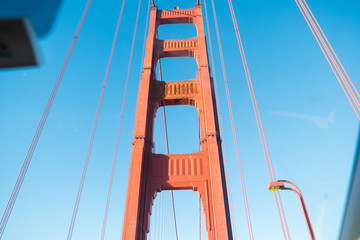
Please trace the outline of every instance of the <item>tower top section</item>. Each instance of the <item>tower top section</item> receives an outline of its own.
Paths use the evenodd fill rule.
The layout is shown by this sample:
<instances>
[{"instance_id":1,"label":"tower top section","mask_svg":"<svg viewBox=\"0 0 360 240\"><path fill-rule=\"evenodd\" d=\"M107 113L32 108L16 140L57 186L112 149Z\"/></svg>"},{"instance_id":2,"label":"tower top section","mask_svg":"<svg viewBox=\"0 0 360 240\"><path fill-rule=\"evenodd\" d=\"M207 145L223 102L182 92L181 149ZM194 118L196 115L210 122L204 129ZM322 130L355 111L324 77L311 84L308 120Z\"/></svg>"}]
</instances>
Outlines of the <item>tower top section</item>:
<instances>
[{"instance_id":1,"label":"tower top section","mask_svg":"<svg viewBox=\"0 0 360 240\"><path fill-rule=\"evenodd\" d=\"M158 12L157 17L158 21L157 22L158 25L165 24L189 23L195 23L195 19L196 17L201 15L201 6L197 4L196 3L194 8L183 9L179 9L179 7L174 7L174 9L166 10L157 10Z\"/></svg>"}]
</instances>

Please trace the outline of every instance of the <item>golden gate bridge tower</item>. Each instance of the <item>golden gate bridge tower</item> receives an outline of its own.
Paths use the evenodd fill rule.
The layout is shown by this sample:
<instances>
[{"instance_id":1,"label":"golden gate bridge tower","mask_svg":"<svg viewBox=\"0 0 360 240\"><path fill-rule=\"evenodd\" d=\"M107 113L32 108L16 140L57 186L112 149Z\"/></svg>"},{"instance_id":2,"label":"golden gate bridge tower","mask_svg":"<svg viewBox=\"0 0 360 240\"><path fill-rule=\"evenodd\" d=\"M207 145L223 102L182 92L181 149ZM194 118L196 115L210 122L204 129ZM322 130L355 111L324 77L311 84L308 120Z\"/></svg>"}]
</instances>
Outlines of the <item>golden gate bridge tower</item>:
<instances>
[{"instance_id":1,"label":"golden gate bridge tower","mask_svg":"<svg viewBox=\"0 0 360 240\"><path fill-rule=\"evenodd\" d=\"M201 5L198 1L194 8L188 9L159 10L154 4L151 9L150 21L142 77L139 86L131 159L122 240L145 240L149 231L151 210L157 192L168 190L176 190L191 189L198 192L203 206L209 240L218 240L232 239L232 233L229 208L222 153L217 110L216 106L213 81L210 72ZM194 153L172 154L156 154L152 152L154 127L154 119L158 108L168 105L190 105L196 107L199 118L200 140L200 151ZM198 70L196 79L177 81L160 81L156 79L156 65L161 58L170 57L185 57L183 56L193 57L197 60ZM171 40L159 39L157 33L158 26L164 24L177 24L180 23L190 23L195 25L197 30L197 37L188 39L175 39Z\"/></svg>"}]
</instances>

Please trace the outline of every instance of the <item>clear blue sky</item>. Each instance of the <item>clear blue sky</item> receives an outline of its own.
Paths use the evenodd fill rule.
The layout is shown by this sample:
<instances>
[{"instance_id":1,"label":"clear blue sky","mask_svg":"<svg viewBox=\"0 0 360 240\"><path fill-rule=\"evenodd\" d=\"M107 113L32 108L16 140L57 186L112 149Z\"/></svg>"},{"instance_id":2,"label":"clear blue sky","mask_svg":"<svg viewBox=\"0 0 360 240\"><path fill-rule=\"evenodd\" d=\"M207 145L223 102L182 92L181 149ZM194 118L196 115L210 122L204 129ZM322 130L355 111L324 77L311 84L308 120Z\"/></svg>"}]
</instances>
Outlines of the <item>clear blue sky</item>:
<instances>
[{"instance_id":1,"label":"clear blue sky","mask_svg":"<svg viewBox=\"0 0 360 240\"><path fill-rule=\"evenodd\" d=\"M338 237L357 141L359 122L296 5L295 1L235 0L233 2L249 65L277 178L290 180L299 185L304 194L317 239L332 240ZM93 0L73 54L33 158L3 238L5 240L62 240L66 238L101 89L121 2L112 0ZM40 67L0 70L0 212L3 213L34 133L85 4L85 0L64 0L50 33L38 40L44 61ZM217 11L232 102L234 111L255 239L283 239L273 196L267 189L269 178L234 33L227 1L215 1ZM74 232L73 239L99 239L104 210L124 86L138 1L128 1L125 6L124 16L109 78ZM360 89L360 3L355 0L307 0L310 6L356 86ZM125 111L106 239L120 239L129 162L147 5L147 1L143 0ZM211 17L212 35L222 118L236 223L238 239L248 239L240 185L217 46ZM191 107L167 107L170 152L174 153L198 151L197 111ZM180 234L179 239L198 239L198 200L196 192L175 192L175 200ZM282 197L292 239L308 239L308 233L297 197L290 192L283 192ZM196 77L196 62L193 58L162 59L164 80L184 80ZM160 26L159 31L160 38L179 38L194 37L196 33L194 26L179 25L178 31L172 26ZM164 9L194 7L194 0L156 0L158 7ZM165 152L162 112L158 110L159 118L156 122L156 152ZM157 204L160 200L169 209L169 195L163 192L155 203L151 226L161 226ZM153 230L172 234L172 221L162 230ZM157 238L151 235L151 239L174 239L174 237Z\"/></svg>"}]
</instances>

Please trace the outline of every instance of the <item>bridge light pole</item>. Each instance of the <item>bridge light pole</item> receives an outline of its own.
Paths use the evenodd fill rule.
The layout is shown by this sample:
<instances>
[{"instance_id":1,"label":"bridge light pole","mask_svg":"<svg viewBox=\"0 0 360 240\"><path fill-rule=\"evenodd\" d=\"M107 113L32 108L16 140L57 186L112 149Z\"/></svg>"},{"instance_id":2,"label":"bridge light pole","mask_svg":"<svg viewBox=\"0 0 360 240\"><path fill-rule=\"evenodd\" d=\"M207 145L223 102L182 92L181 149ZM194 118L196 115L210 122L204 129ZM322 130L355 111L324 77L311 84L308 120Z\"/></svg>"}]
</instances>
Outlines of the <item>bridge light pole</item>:
<instances>
[{"instance_id":1,"label":"bridge light pole","mask_svg":"<svg viewBox=\"0 0 360 240\"><path fill-rule=\"evenodd\" d=\"M294 192L298 195L302 208L303 213L306 221L310 236L312 240L316 240L315 236L310 219L308 213L303 196L301 191L299 187L295 184L290 181L284 180L279 180L275 182L270 182L268 185L268 189L271 191L285 190L289 190ZM289 187L285 187L285 183L292 185L295 189Z\"/></svg>"}]
</instances>

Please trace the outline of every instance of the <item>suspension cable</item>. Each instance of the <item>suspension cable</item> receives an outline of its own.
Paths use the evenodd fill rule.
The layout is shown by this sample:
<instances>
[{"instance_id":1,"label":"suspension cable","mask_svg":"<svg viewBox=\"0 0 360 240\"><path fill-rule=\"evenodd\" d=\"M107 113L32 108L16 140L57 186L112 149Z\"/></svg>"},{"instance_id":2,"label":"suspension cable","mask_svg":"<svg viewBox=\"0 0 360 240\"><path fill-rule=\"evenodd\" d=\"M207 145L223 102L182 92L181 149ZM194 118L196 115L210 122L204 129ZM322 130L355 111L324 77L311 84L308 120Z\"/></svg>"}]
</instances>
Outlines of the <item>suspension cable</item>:
<instances>
[{"instance_id":1,"label":"suspension cable","mask_svg":"<svg viewBox=\"0 0 360 240\"><path fill-rule=\"evenodd\" d=\"M322 29L305 0L295 0L296 3L305 20L308 25L318 44L325 57L336 77L340 85L349 101L357 116L360 120L360 103L359 101L360 95L357 89L354 84L337 55Z\"/></svg>"},{"instance_id":2,"label":"suspension cable","mask_svg":"<svg viewBox=\"0 0 360 240\"><path fill-rule=\"evenodd\" d=\"M162 201L161 196L159 193L158 200L158 208L157 223L157 232L156 230L157 235L156 235L155 239L160 239L161 233L160 235L161 231L160 233L161 229L161 203Z\"/></svg>"},{"instance_id":3,"label":"suspension cable","mask_svg":"<svg viewBox=\"0 0 360 240\"><path fill-rule=\"evenodd\" d=\"M257 123L258 128L260 135L266 160L269 173L271 181L275 181L276 179L272 162L263 126L255 94L253 87L252 81L249 70L242 42L237 22L236 17L233 6L231 0L228 0L228 2L231 14L238 45L242 60L245 73L250 94L255 115ZM275 198L284 236L285 240L287 235L290 240L290 236L281 200L280 193L274 193ZM284 233L286 229L286 234Z\"/></svg>"},{"instance_id":4,"label":"suspension cable","mask_svg":"<svg viewBox=\"0 0 360 240\"><path fill-rule=\"evenodd\" d=\"M165 201L164 196L164 194L161 194L160 197L161 201L160 208L160 219L159 230L160 228L159 235L159 240L163 240L163 234L164 226L163 228L164 220L164 211L163 207L165 206L164 201L165 203L164 199Z\"/></svg>"},{"instance_id":5,"label":"suspension cable","mask_svg":"<svg viewBox=\"0 0 360 240\"><path fill-rule=\"evenodd\" d=\"M237 136L235 124L234 120L230 95L227 79L226 71L224 61L219 30L217 20L215 7L214 2L215 1L211 0L212 7L214 20L219 50L222 69L223 76L226 92L228 106L231 123L232 130L234 143L236 152L238 166L243 197L244 205L245 210L249 236L250 239L254 239L249 208L248 203L244 178L243 173L242 165L239 152ZM204 0L205 8L206 10L206 0ZM208 23L208 19L206 19L207 21Z\"/></svg>"},{"instance_id":6,"label":"suspension cable","mask_svg":"<svg viewBox=\"0 0 360 240\"><path fill-rule=\"evenodd\" d=\"M219 101L217 84L216 69L214 61L213 50L211 36L211 32L208 19L209 19L207 11L206 2L204 4L205 9L205 13L206 25L209 36L208 41L209 39L209 46L211 65L213 69L213 75L215 94L216 102L218 103L217 108L218 106L218 117L220 129L220 136L224 136L223 129L222 119L221 114L220 101ZM230 207L232 226L233 233L234 237L235 240L237 239L237 234L236 223L235 221L233 204L232 195L229 177L228 168L228 164L226 152L225 141L222 142L223 156L225 168L226 185L228 190Z\"/></svg>"},{"instance_id":7,"label":"suspension cable","mask_svg":"<svg viewBox=\"0 0 360 240\"><path fill-rule=\"evenodd\" d=\"M8 202L0 223L0 239L1 239L12 211L14 205L21 187L27 171L35 150L47 118L58 90L60 84L67 66L72 53L79 34L86 16L92 0L88 0L81 17L70 45L67 52L59 73L50 95L35 133L19 174L11 195Z\"/></svg>"},{"instance_id":8,"label":"suspension cable","mask_svg":"<svg viewBox=\"0 0 360 240\"><path fill-rule=\"evenodd\" d=\"M131 66L131 61L132 59L130 58L129 64L124 91L121 109L120 119L119 121L116 141L114 154L112 166L110 179L106 204L105 212L103 222L101 237L100 239L103 240L105 236L105 232L106 228L108 214L111 196L115 169L116 165L116 161L118 153L119 144L123 118L124 110L125 105L129 79ZM117 26L112 48L111 53L111 57L112 57L114 50L117 37L123 12L124 7L126 0L123 0ZM150 1L149 1L147 13L146 24L147 27L150 5ZM109 65L108 71L110 67L110 65L110 63ZM136 33L136 28L135 31ZM146 37L146 32L145 35Z\"/></svg>"},{"instance_id":9,"label":"suspension cable","mask_svg":"<svg viewBox=\"0 0 360 240\"><path fill-rule=\"evenodd\" d=\"M88 165L91 152L93 144L95 134L99 117L103 99L106 85L108 77L108 74L112 60L112 54L114 49L112 49L110 56L106 73L104 79L103 83L100 97L94 122L92 131L89 145L83 170L81 179L76 200L76 201L73 212L71 223L69 229L67 240L70 240L72 237L73 230L75 222L80 201L84 183ZM130 56L128 71L127 80L126 84L125 89L127 89L128 80L130 71L133 53L136 35L139 16L141 4L141 0L139 0L138 10L136 20L134 33ZM126 94L124 94L124 98L126 97ZM116 42L116 38L114 41ZM114 35L117 36L117 34Z\"/></svg>"},{"instance_id":10,"label":"suspension cable","mask_svg":"<svg viewBox=\"0 0 360 240\"><path fill-rule=\"evenodd\" d=\"M310 9L306 3L307 8L305 7L303 2L302 1L296 2L300 10L316 39L321 49L332 69L338 80L339 81L338 74L341 79L345 85L346 88L349 92L353 101L355 102L357 108L359 108L360 106L359 101L356 97L348 82L340 68L338 64L335 60L333 55L332 54L333 51L336 56L336 54L327 39L320 26L316 20ZM357 94L359 95L359 94L352 81L349 79ZM344 71L346 72L337 56L336 57L337 59L340 63ZM326 38L327 45L325 42L323 36ZM317 25L320 29L321 33L320 34L318 27L317 29ZM332 53L329 49L329 45L332 51ZM310 18L309 11L311 12L311 16ZM335 66L336 72L335 73L333 66L334 68ZM341 82L339 82L341 86L343 87ZM316 25L315 26L314 20L316 21ZM330 64L329 57L331 61L331 63ZM299 5L300 2L301 8ZM324 51L325 48L326 54ZM346 73L348 77L349 77L347 73ZM348 97L349 101L352 101L349 99ZM309 23L310 20L310 25ZM345 92L344 88L343 89Z\"/></svg>"},{"instance_id":11,"label":"suspension cable","mask_svg":"<svg viewBox=\"0 0 360 240\"><path fill-rule=\"evenodd\" d=\"M309 19L311 24L318 35L321 42L325 47L326 51L334 64L341 78L345 79L344 82L349 90L352 96L355 98L355 94L353 93L351 88L349 84L345 78L344 74L344 72L347 77L351 85L354 89L358 98L360 95L354 84L338 57L332 46L328 40L322 29L319 24L305 0L300 0L300 4L305 11L306 15ZM359 108L360 105L358 99L354 99L354 100ZM344 71L342 72L339 67L338 64L340 64L341 68ZM324 43L324 38L323 40L324 37L327 44ZM311 16L310 18L309 14L310 12ZM330 53L329 49L330 47L331 51ZM316 26L314 23L315 20ZM336 62L334 58L336 58ZM306 7L304 5L305 3ZM321 34L319 32L320 30Z\"/></svg>"},{"instance_id":12,"label":"suspension cable","mask_svg":"<svg viewBox=\"0 0 360 240\"><path fill-rule=\"evenodd\" d=\"M164 127L165 132L166 144L167 154L170 154L169 151L168 135L167 126L166 118L165 105L165 101L164 104L163 109ZM171 190L172 208L173 212L174 222L175 226L176 240L178 240L178 237L177 224L175 210L174 197L173 190ZM162 76L161 65L161 61L159 57L159 71L160 81L163 81Z\"/></svg>"},{"instance_id":13,"label":"suspension cable","mask_svg":"<svg viewBox=\"0 0 360 240\"><path fill-rule=\"evenodd\" d=\"M159 214L159 205L158 203L159 199L156 199L157 203L156 201L155 210L155 214L156 218L154 220L154 229L153 233L154 239L160 239L157 237L158 229L158 224L159 220L158 222Z\"/></svg>"},{"instance_id":14,"label":"suspension cable","mask_svg":"<svg viewBox=\"0 0 360 240\"><path fill-rule=\"evenodd\" d=\"M335 57L340 65L342 69L346 75L355 91L358 97L360 98L360 95L356 87L355 87L353 82L349 76L343 65L339 59L337 55L332 46L328 40L322 29L316 19L308 5L305 0L304 1L304 3L309 11L312 17L316 23L316 24L319 28L327 43L332 51L332 52L335 56Z\"/></svg>"}]
</instances>

